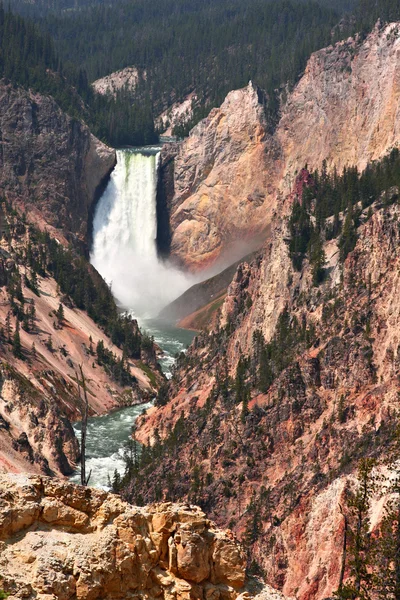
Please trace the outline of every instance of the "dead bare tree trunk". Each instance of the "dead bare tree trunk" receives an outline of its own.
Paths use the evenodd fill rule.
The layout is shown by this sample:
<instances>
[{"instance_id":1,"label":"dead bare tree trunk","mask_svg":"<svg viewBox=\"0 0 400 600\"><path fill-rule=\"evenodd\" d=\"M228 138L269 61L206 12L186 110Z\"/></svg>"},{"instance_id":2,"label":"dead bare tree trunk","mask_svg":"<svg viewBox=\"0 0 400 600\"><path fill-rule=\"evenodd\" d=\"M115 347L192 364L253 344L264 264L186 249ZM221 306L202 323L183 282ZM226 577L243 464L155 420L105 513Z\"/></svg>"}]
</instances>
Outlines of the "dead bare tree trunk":
<instances>
[{"instance_id":1,"label":"dead bare tree trunk","mask_svg":"<svg viewBox=\"0 0 400 600\"><path fill-rule=\"evenodd\" d=\"M81 364L79 366L80 374L80 378L75 370L78 387L79 402L82 419L81 424L81 485L87 486L89 482L91 474L91 470L86 478L86 439L88 415L89 404L87 394L86 381ZM81 388L83 391L83 399L81 393Z\"/></svg>"}]
</instances>

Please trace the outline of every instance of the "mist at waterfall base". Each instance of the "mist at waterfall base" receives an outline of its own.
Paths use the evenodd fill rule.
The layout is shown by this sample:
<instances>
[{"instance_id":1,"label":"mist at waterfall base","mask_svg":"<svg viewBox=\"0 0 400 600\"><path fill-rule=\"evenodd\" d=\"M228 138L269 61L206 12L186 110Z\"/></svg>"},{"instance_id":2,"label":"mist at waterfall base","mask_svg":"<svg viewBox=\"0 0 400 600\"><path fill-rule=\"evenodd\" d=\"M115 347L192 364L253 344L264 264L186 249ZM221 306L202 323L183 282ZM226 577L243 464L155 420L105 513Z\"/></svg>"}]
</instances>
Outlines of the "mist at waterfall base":
<instances>
[{"instance_id":1,"label":"mist at waterfall base","mask_svg":"<svg viewBox=\"0 0 400 600\"><path fill-rule=\"evenodd\" d=\"M194 277L184 273L167 262L160 260L157 254L156 238L157 234L157 209L156 205L159 153L157 149L117 150L117 163L106 189L98 204L93 220L93 245L91 255L91 262L111 287L113 293L118 302L137 317L147 318L156 316L163 307L180 295L197 281Z\"/></svg>"}]
</instances>

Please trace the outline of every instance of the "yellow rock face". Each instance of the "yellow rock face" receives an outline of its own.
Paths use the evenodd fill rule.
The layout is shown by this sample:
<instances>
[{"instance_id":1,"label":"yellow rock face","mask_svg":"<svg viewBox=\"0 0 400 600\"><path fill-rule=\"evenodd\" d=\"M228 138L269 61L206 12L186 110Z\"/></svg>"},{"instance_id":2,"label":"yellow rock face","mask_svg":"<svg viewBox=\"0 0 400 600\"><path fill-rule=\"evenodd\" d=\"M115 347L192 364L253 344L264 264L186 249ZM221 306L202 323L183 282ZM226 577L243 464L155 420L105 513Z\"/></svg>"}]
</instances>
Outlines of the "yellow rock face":
<instances>
[{"instance_id":1,"label":"yellow rock face","mask_svg":"<svg viewBox=\"0 0 400 600\"><path fill-rule=\"evenodd\" d=\"M141 508L131 506L112 494L43 477L10 474L0 476L0 569L2 587L12 594L9 598L21 598L33 594L41 600L70 599L86 600L128 598L164 598L170 600L189 600L212 597L218 600L235 600L245 582L245 556L238 542L231 534L218 530L198 507L167 503Z\"/></svg>"}]
</instances>

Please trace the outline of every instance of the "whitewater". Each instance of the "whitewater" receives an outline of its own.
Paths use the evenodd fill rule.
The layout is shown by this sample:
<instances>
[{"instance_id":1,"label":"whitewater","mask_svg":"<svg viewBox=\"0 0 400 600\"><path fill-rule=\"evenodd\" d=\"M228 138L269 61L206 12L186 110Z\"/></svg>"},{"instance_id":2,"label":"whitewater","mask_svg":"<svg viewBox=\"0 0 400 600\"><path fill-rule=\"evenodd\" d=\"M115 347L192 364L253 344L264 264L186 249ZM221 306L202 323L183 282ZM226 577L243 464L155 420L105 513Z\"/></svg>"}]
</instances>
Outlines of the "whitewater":
<instances>
[{"instance_id":1,"label":"whitewater","mask_svg":"<svg viewBox=\"0 0 400 600\"><path fill-rule=\"evenodd\" d=\"M117 163L105 192L99 202L94 216L93 227L93 245L91 253L91 263L111 286L113 294L122 306L130 311L138 318L147 318L156 316L161 308L180 295L196 280L157 256L157 186L160 155L159 150L155 148L145 149L126 149L117 151Z\"/></svg>"}]
</instances>

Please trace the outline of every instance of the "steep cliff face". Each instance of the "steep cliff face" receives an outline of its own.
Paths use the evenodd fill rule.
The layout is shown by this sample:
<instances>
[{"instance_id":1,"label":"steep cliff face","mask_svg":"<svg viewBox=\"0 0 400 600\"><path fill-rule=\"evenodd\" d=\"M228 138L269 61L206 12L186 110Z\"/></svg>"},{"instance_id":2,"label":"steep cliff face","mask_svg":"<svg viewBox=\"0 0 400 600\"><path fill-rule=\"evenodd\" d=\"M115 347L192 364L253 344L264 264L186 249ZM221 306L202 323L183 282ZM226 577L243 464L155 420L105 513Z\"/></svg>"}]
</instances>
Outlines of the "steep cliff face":
<instances>
[{"instance_id":1,"label":"steep cliff face","mask_svg":"<svg viewBox=\"0 0 400 600\"><path fill-rule=\"evenodd\" d=\"M175 195L171 205L172 254L178 262L193 270L205 269L220 259L235 261L235 248L245 248L257 246L258 236L265 233L275 210L282 211L281 202L291 189L296 175L305 164L318 169L326 159L328 169L356 166L363 170L369 161L381 158L400 140L398 112L400 96L400 36L398 23L383 28L377 27L364 41L351 39L313 54L301 79L284 104L280 120L273 135L268 134L263 108L256 90L253 86L229 94L221 107L212 111L209 116L196 127L182 145L175 163Z\"/></svg>"},{"instance_id":2,"label":"steep cliff face","mask_svg":"<svg viewBox=\"0 0 400 600\"><path fill-rule=\"evenodd\" d=\"M310 266L306 263L301 272L294 271L289 255L285 222L273 225L271 240L254 261L239 267L223 305L219 326L213 332L199 336L181 363L171 387L171 401L161 409L152 409L140 425L138 438L144 440L156 430L166 439L162 463L152 472L152 480L164 486L164 493L171 498L176 494L201 504L220 525L229 525L252 546L252 557L263 570L268 582L301 600L324 599L338 586L342 560L344 491L361 456L373 456L384 460L388 454L395 424L391 417L397 410L398 401L400 302L399 205L384 207L378 201L371 209L361 212L357 244L342 266L339 260L337 240L325 242L328 278L320 287L313 287ZM265 340L278 339L274 352L282 355L282 370L265 392L252 391L247 413L237 398L241 390L237 367L240 358L250 357L243 382L259 376L258 336L262 333ZM382 504L376 503L374 520L378 519ZM152 498L154 491L148 483L146 499ZM179 454L179 476L173 465Z\"/></svg>"},{"instance_id":3,"label":"steep cliff face","mask_svg":"<svg viewBox=\"0 0 400 600\"><path fill-rule=\"evenodd\" d=\"M175 160L175 193L171 207L171 227L173 232L171 250L173 257L194 271L212 265L226 253L236 256L246 254L246 249L256 246L262 236L271 217L273 205L266 200L273 192L269 183L275 176L268 168L268 164L279 170L280 153L273 139L266 132L266 122L258 90L250 83L247 89L230 92L221 108L212 110L209 116L193 129L188 139L183 143ZM237 241L241 242L240 247L234 247Z\"/></svg>"},{"instance_id":4,"label":"steep cliff face","mask_svg":"<svg viewBox=\"0 0 400 600\"><path fill-rule=\"evenodd\" d=\"M382 158L391 148L398 145L400 138L400 127L398 118L400 98L399 64L400 60L400 24L394 23L382 28L378 24L374 31L363 41L350 39L315 53L310 58L305 73L284 106L281 120L276 135L284 149L286 160L285 177L291 186L293 179L293 174L307 163L315 168L320 168L325 158L329 169L336 168L340 173L344 166L355 165L361 170L365 168L368 162Z\"/></svg>"},{"instance_id":5,"label":"steep cliff face","mask_svg":"<svg viewBox=\"0 0 400 600\"><path fill-rule=\"evenodd\" d=\"M217 600L235 600L245 583L245 555L232 533L218 530L197 507L169 503L140 508L128 505L115 496L101 491L70 485L48 477L0 476L0 562L2 587L11 594L10 598L25 598L33 594L40 599L56 598L60 600L75 598L86 600L138 597L184 600L207 597Z\"/></svg>"},{"instance_id":6,"label":"steep cliff face","mask_svg":"<svg viewBox=\"0 0 400 600\"><path fill-rule=\"evenodd\" d=\"M31 218L60 229L67 233L79 233L83 238L86 234L89 210L95 198L97 188L112 169L115 163L115 152L96 139L82 122L72 118L62 112L52 98L43 96L17 88L2 81L0 85L0 134L1 140L0 163L0 181L4 196L10 200L15 200L24 208Z\"/></svg>"},{"instance_id":7,"label":"steep cliff face","mask_svg":"<svg viewBox=\"0 0 400 600\"><path fill-rule=\"evenodd\" d=\"M70 422L81 419L81 408L76 381L80 364L86 377L90 414L101 414L117 407L143 402L154 394L153 383L163 379L156 367L151 347L139 352L136 359L122 359L123 353L85 311L78 308L70 296L60 291L63 281L58 278L58 283L51 275L51 251L48 245L38 242L34 229L28 228L2 205L1 210L1 223L6 232L0 241L0 472L37 472L70 475L79 459L79 446ZM84 260L69 254L68 271L72 273L77 263L86 265L81 272L82 279L86 276L86 290L90 289L89 268ZM98 358L97 347L100 342L112 355L111 363ZM133 336L142 339L136 321L129 324ZM122 380L114 370L122 366L125 374ZM38 260L46 256L47 260L38 267ZM148 377L149 369L153 369L152 383ZM63 247L55 242L58 252ZM62 316L58 313L62 304Z\"/></svg>"}]
</instances>

